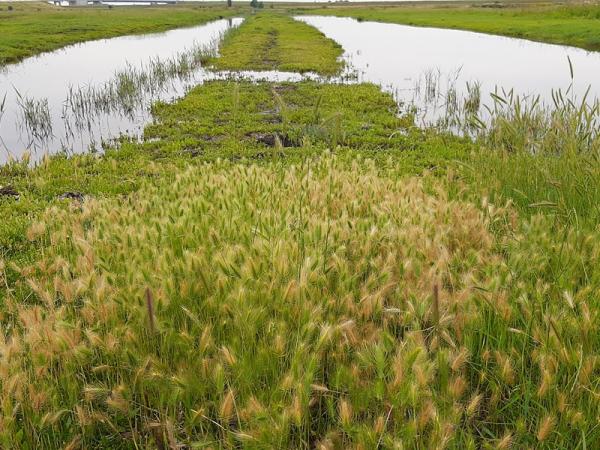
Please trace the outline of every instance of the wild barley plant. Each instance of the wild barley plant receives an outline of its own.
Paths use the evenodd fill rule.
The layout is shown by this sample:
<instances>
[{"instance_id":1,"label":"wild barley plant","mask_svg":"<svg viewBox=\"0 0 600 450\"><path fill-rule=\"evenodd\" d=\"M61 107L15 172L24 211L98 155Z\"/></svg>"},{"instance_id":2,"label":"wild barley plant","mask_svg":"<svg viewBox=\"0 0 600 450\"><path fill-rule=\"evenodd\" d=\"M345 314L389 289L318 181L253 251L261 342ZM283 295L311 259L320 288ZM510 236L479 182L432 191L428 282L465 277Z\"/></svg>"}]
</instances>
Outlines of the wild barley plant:
<instances>
[{"instance_id":1,"label":"wild barley plant","mask_svg":"<svg viewBox=\"0 0 600 450\"><path fill-rule=\"evenodd\" d=\"M6 447L89 448L206 446L229 448L402 448L561 447L585 439L588 446L598 442L596 384L598 369L597 264L600 252L597 236L565 235L559 249L542 216L520 226L512 209L452 200L438 180L401 179L365 160L346 161L326 156L290 166L277 161L262 166L216 162L185 171L169 183L147 186L127 200L90 200L69 210L52 208L27 236L46 250L36 263L12 268L21 278L7 293L0 350L0 383L2 391L1 444ZM556 278L558 257L566 269Z\"/></svg>"}]
</instances>

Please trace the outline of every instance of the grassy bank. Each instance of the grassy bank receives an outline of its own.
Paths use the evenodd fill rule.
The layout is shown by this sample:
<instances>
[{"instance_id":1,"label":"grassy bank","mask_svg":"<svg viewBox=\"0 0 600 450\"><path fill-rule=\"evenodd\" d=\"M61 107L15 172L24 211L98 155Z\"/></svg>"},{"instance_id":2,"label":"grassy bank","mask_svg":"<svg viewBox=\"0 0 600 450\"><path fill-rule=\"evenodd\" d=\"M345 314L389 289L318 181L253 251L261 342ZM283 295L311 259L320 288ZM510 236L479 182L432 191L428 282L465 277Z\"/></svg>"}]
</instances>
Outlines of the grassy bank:
<instances>
[{"instance_id":1,"label":"grassy bank","mask_svg":"<svg viewBox=\"0 0 600 450\"><path fill-rule=\"evenodd\" d=\"M306 13L352 17L362 20L378 21L411 25L468 30L528 39L536 41L576 46L590 50L600 50L600 6L574 6L562 7L540 6L493 8L485 8L476 6L448 5L442 7L430 6L380 6L374 7L333 6L324 8L306 9Z\"/></svg>"},{"instance_id":2,"label":"grassy bank","mask_svg":"<svg viewBox=\"0 0 600 450\"><path fill-rule=\"evenodd\" d=\"M0 65L18 61L26 57L63 47L67 45L89 40L135 34L164 31L173 28L196 25L220 18L239 14L241 8L228 8L211 6L139 7L132 8L122 7L110 9L106 7L82 8L60 8L41 3L1 3L0 11Z\"/></svg>"},{"instance_id":3,"label":"grassy bank","mask_svg":"<svg viewBox=\"0 0 600 450\"><path fill-rule=\"evenodd\" d=\"M231 31L226 37L220 50L221 56L214 61L216 68L226 70L276 70L298 72L314 72L325 75L335 75L341 70L341 62L337 60L342 54L342 48L335 42L327 38L315 28L282 14L261 13L247 19L239 28Z\"/></svg>"}]
</instances>

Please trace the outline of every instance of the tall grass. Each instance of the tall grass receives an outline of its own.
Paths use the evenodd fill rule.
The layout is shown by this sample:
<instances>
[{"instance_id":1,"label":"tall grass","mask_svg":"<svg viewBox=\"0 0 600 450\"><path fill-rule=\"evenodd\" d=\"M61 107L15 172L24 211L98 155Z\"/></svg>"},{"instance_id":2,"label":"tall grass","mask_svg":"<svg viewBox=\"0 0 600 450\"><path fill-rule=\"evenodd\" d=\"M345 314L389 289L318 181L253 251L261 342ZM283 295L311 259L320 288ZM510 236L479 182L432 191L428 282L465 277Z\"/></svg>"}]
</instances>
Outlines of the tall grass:
<instances>
[{"instance_id":1,"label":"tall grass","mask_svg":"<svg viewBox=\"0 0 600 450\"><path fill-rule=\"evenodd\" d=\"M439 70L427 70L415 81L413 99L407 104L410 111L417 111L416 119L422 126L469 137L488 149L513 153L524 152L529 154L560 155L570 154L585 155L597 158L600 154L600 99L590 96L590 86L581 98L577 96L574 89L575 72L570 57L568 60L571 82L568 88L551 90L551 101L544 101L541 96L520 95L512 89L497 88L482 100L481 83L468 81L464 90L457 86L460 70L448 75L445 82Z\"/></svg>"},{"instance_id":2,"label":"tall grass","mask_svg":"<svg viewBox=\"0 0 600 450\"><path fill-rule=\"evenodd\" d=\"M588 93L579 99L572 93L572 86L565 91L553 91L551 105L544 104L539 97L519 97L512 91L497 91L492 94L493 104L484 106L484 120L475 115L464 121L466 131L474 140L476 150L470 162L469 171L481 190L510 199L529 215L542 211L551 215L561 223L571 226L595 227L600 219L600 100L588 98Z\"/></svg>"},{"instance_id":3,"label":"tall grass","mask_svg":"<svg viewBox=\"0 0 600 450\"><path fill-rule=\"evenodd\" d=\"M261 166L217 162L204 165L142 190L128 199L89 200L68 210L54 208L29 230L28 237L46 249L33 265L9 268L0 263L0 274L16 270L23 281L5 292L0 367L3 412L0 439L5 448L148 448L208 447L231 448L569 448L578 442L593 448L600 442L596 419L600 340L598 299L600 241L596 231L584 237L568 232L556 239L543 215L520 224L511 208L451 200L440 181L400 178L362 159L347 162L328 156L291 166L278 161Z\"/></svg>"},{"instance_id":4,"label":"tall grass","mask_svg":"<svg viewBox=\"0 0 600 450\"><path fill-rule=\"evenodd\" d=\"M596 100L588 100L587 95L579 101L568 97L568 92L553 91L553 104L549 106L541 104L539 96L525 100L511 91L493 94L493 105L487 108L490 116L489 126L485 127L481 135L487 145L511 152L524 151L533 154L584 154L596 157L600 156L600 102Z\"/></svg>"},{"instance_id":5,"label":"tall grass","mask_svg":"<svg viewBox=\"0 0 600 450\"><path fill-rule=\"evenodd\" d=\"M589 88L580 98L574 92L574 71L570 60L571 85L565 90L552 90L551 101L543 101L541 96L526 96L517 94L514 90L496 89L488 96L483 97L479 83L467 83L465 90L459 89L451 79L444 85L438 72L427 71L415 88L414 108L416 121L435 133L456 133L471 141L473 150L471 157L461 163L467 178L476 185L476 192L485 192L496 201L512 201L527 216L542 212L555 218L557 224L579 227L595 227L600 217L600 100L591 97Z\"/></svg>"},{"instance_id":6,"label":"tall grass","mask_svg":"<svg viewBox=\"0 0 600 450\"><path fill-rule=\"evenodd\" d=\"M6 102L6 98L7 94L5 94L2 99L2 102L0 102L0 121L1 121L5 110Z\"/></svg>"},{"instance_id":7,"label":"tall grass","mask_svg":"<svg viewBox=\"0 0 600 450\"><path fill-rule=\"evenodd\" d=\"M0 124L2 121L2 119L5 111L7 94L5 93L0 104ZM8 151L5 144L3 138L2 140L2 136L0 136L0 143L4 148L4 149Z\"/></svg>"}]
</instances>

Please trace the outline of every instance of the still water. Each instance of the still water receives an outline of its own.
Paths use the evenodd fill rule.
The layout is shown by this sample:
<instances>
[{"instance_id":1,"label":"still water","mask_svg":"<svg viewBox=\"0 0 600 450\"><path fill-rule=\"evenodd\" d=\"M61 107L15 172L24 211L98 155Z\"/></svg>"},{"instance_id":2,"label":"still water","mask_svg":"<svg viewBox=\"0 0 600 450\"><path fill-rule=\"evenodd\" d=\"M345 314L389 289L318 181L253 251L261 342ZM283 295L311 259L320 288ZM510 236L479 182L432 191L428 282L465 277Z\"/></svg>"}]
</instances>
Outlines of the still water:
<instances>
[{"instance_id":1,"label":"still water","mask_svg":"<svg viewBox=\"0 0 600 450\"><path fill-rule=\"evenodd\" d=\"M78 106L76 113L85 112L86 120L76 120L73 108L73 92L79 90L97 98L106 85L125 73L135 72L144 76L149 71L160 72L162 61L179 61L178 56L200 46L215 45L224 31L240 24L243 19L217 20L206 25L154 34L122 37L83 43L28 59L0 70L0 105L5 94L5 109L0 120L0 164L10 156L19 157L28 148L36 155L63 150L69 153L101 148L103 141L123 135L137 137L151 118L149 107L156 100L170 101L185 94L192 87L210 79L238 76L255 80L296 81L306 78L319 79L313 74L304 75L272 71L268 72L214 73L198 64L182 75L162 77L168 80L157 89L142 93L126 111L111 108L92 115L86 102ZM394 94L401 108L419 108L423 122L435 119L447 102L447 94L451 89L458 97L468 95L467 85L479 87L483 105L490 101L490 93L499 88L512 89L520 95L538 96L550 104L553 90L573 87L572 92L581 98L589 87L589 100L600 96L600 53L568 47L470 32L359 21L347 18L305 16L296 18L317 28L344 48L347 67L345 75L332 82L373 82ZM32 133L26 112L34 110L42 119L42 129L48 123L49 127ZM569 59L575 71L572 80Z\"/></svg>"}]
</instances>

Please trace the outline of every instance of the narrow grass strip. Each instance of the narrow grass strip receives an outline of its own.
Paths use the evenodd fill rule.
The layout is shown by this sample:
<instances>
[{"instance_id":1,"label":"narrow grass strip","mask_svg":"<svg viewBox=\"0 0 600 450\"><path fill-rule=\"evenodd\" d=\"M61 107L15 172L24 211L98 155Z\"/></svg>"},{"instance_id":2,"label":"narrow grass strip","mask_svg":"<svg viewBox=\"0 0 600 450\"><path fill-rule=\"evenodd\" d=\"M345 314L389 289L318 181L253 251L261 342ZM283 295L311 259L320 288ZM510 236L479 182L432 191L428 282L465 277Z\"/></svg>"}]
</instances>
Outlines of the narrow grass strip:
<instances>
[{"instance_id":1,"label":"narrow grass strip","mask_svg":"<svg viewBox=\"0 0 600 450\"><path fill-rule=\"evenodd\" d=\"M246 20L238 29L234 30L225 38L221 50L221 56L213 62L216 68L226 70L277 70L295 72L314 72L324 75L335 75L342 69L342 63L339 59L343 51L340 46L313 27L284 15L269 13L261 13Z\"/></svg>"}]
</instances>

